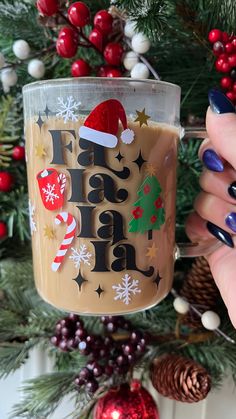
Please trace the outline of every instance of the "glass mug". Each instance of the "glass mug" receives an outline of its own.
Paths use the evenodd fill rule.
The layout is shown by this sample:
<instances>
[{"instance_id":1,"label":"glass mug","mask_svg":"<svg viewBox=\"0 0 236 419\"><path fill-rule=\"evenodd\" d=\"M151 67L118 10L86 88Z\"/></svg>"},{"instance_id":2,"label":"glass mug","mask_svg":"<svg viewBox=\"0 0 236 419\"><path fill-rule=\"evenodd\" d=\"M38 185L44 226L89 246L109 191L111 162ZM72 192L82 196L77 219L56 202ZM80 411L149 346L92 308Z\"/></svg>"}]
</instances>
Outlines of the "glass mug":
<instances>
[{"instance_id":1,"label":"glass mug","mask_svg":"<svg viewBox=\"0 0 236 419\"><path fill-rule=\"evenodd\" d=\"M34 274L37 289L42 298L57 308L82 314L99 315L105 314L114 315L130 313L150 308L162 300L172 288L174 262L177 257L205 254L218 245L214 240L197 246L175 244L175 215L177 146L181 131L179 120L180 104L180 87L169 83L150 80L82 78L35 82L23 88L30 223L32 239Z\"/></svg>"}]
</instances>

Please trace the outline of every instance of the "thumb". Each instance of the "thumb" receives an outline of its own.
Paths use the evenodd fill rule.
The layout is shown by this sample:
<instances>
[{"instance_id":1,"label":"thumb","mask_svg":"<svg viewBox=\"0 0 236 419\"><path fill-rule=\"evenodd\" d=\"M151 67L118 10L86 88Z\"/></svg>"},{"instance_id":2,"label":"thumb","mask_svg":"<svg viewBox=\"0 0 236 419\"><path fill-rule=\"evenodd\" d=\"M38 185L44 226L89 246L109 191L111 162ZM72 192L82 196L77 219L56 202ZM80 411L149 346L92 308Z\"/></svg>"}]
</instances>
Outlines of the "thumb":
<instances>
[{"instance_id":1,"label":"thumb","mask_svg":"<svg viewBox=\"0 0 236 419\"><path fill-rule=\"evenodd\" d=\"M220 156L231 164L236 171L236 115L234 106L224 94L218 90L212 89L209 94L210 107L208 109L206 119L206 127L207 131L210 141L217 152Z\"/></svg>"}]
</instances>

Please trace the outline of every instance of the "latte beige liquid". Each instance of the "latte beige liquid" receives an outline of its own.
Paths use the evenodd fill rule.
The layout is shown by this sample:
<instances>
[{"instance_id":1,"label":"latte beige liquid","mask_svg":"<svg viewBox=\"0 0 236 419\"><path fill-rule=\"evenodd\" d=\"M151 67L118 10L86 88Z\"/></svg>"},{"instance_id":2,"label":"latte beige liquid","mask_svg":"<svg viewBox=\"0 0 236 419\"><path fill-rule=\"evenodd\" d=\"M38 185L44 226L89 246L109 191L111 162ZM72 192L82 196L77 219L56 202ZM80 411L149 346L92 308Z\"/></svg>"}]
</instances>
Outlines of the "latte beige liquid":
<instances>
[{"instance_id":1,"label":"latte beige liquid","mask_svg":"<svg viewBox=\"0 0 236 419\"><path fill-rule=\"evenodd\" d=\"M80 151L78 130L83 121L69 122L65 125L63 120L52 118L46 119L40 131L35 118L26 125L26 144L29 196L31 203L35 208L33 216L36 226L36 230L32 235L34 274L37 289L42 298L54 306L68 311L94 315L128 313L150 308L159 302L170 290L173 277L175 214L176 169L176 158L178 133L176 129L170 126L149 122L141 127L136 123L130 122L129 126L135 133L135 140L130 144L123 144L118 133L118 143L115 149L106 148L105 152L108 165L113 169L119 171L125 166L129 168L131 173L128 179L123 180L113 175L108 169L92 165L88 167L80 167L77 160ZM89 183L89 178L96 173L106 173L112 177L117 189L123 188L128 191L128 198L123 202L114 204L105 200L98 204L93 212L93 226L94 238L87 238L79 237L81 222L81 213L76 206L85 204L76 202L68 202L71 196L71 180L67 168L85 168L84 185L85 198L92 189ZM164 203L165 215L165 221L160 230L153 230L151 241L148 237L148 233L132 233L128 231L134 205L138 198L137 191L146 177L148 164L155 168L155 173L162 189L161 197ZM106 261L109 271L103 272L93 272L96 257L94 247L91 241L103 240L96 235L101 223L98 216L105 210L116 210L122 215L125 240L113 245L111 238L107 250ZM45 208L42 202L36 177L39 172L49 168L54 168L59 172L65 174L67 179L64 204L60 210L50 211ZM151 264L155 269L154 274L150 277L145 276L137 270L116 272L111 270L111 264L116 259L113 253L114 248L123 243L128 243L134 246L136 253L136 265L141 270L147 270ZM55 217L62 211L66 211L72 214L77 222L77 233L57 272L52 271L51 266L66 232L66 224L55 225ZM63 133L63 141L64 145L72 141L72 152L63 148L66 165L52 165L52 139L48 129L75 130L76 134L76 140L68 133ZM135 293L130 292L128 305L123 299L115 299L118 290L111 287L120 285L126 273L132 280L138 280L137 287L139 291ZM85 280L80 288L74 279L78 276L79 270L71 258L72 252L71 248L79 250L80 245L86 245L86 251L92 255L89 259L89 264L81 262L80 267L80 273ZM140 167L134 162L138 157L141 149L143 159L147 161ZM147 256L148 250L153 246L158 249L153 257ZM36 150L39 145L44 148L46 155L38 156ZM45 227L52 230L55 237L49 238L45 233ZM123 158L119 161L116 157L119 152ZM104 291L100 295L96 290L100 288ZM162 279L155 282L158 273ZM85 205L95 205L88 202Z\"/></svg>"}]
</instances>

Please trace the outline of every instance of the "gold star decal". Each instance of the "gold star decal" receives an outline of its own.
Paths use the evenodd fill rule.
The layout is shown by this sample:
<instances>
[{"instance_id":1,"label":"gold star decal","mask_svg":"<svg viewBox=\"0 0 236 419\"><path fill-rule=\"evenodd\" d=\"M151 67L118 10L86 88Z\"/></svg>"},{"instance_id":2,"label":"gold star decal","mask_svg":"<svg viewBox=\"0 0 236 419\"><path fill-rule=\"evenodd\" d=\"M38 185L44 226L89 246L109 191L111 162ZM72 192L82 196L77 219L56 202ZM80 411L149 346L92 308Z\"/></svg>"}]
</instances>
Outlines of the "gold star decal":
<instances>
[{"instance_id":1,"label":"gold star decal","mask_svg":"<svg viewBox=\"0 0 236 419\"><path fill-rule=\"evenodd\" d=\"M156 257L157 252L158 248L156 246L155 248L155 243L153 242L151 247L146 248L148 249L146 254L145 257L146 255L149 259L150 260Z\"/></svg>"},{"instance_id":2,"label":"gold star decal","mask_svg":"<svg viewBox=\"0 0 236 419\"><path fill-rule=\"evenodd\" d=\"M149 117L146 113L145 115L145 108L141 111L136 110L137 116L137 117L134 122L139 122L140 126L141 128L143 124L148 126L147 120L150 119L150 115Z\"/></svg>"},{"instance_id":3,"label":"gold star decal","mask_svg":"<svg viewBox=\"0 0 236 419\"><path fill-rule=\"evenodd\" d=\"M44 228L44 236L48 238L49 239L54 239L55 237L55 235L53 229L47 225Z\"/></svg>"},{"instance_id":4,"label":"gold star decal","mask_svg":"<svg viewBox=\"0 0 236 419\"><path fill-rule=\"evenodd\" d=\"M46 156L46 152L42 144L38 144L37 146L36 144L35 150L35 154L36 156L41 158L45 156Z\"/></svg>"},{"instance_id":5,"label":"gold star decal","mask_svg":"<svg viewBox=\"0 0 236 419\"><path fill-rule=\"evenodd\" d=\"M148 175L149 176L154 176L156 175L156 171L155 167L151 164L147 164L146 168L146 172Z\"/></svg>"}]
</instances>

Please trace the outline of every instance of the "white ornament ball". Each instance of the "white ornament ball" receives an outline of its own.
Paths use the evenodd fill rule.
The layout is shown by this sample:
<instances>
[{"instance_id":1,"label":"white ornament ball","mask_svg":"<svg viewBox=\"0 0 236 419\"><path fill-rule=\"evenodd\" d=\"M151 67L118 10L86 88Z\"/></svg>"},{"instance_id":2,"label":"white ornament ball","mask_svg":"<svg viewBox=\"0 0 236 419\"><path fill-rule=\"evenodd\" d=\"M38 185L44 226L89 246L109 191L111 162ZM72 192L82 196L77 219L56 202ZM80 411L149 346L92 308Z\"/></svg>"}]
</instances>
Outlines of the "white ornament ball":
<instances>
[{"instance_id":1,"label":"white ornament ball","mask_svg":"<svg viewBox=\"0 0 236 419\"><path fill-rule=\"evenodd\" d=\"M176 297L173 302L174 309L175 309L177 313L182 314L186 314L189 310L189 304L186 300L181 297Z\"/></svg>"},{"instance_id":2,"label":"white ornament ball","mask_svg":"<svg viewBox=\"0 0 236 419\"><path fill-rule=\"evenodd\" d=\"M141 63L138 63L132 68L131 73L131 78L138 79L148 79L150 73L148 68L145 64Z\"/></svg>"},{"instance_id":3,"label":"white ornament ball","mask_svg":"<svg viewBox=\"0 0 236 419\"><path fill-rule=\"evenodd\" d=\"M129 51L124 55L123 64L126 70L132 70L132 69L139 61L138 57L137 56L134 51Z\"/></svg>"},{"instance_id":4,"label":"white ornament ball","mask_svg":"<svg viewBox=\"0 0 236 419\"><path fill-rule=\"evenodd\" d=\"M14 42L13 47L13 51L16 57L20 59L20 60L24 60L28 58L30 54L30 48L28 43L24 40L18 40Z\"/></svg>"},{"instance_id":5,"label":"white ornament ball","mask_svg":"<svg viewBox=\"0 0 236 419\"><path fill-rule=\"evenodd\" d=\"M132 49L136 52L140 54L144 54L145 53L150 49L151 43L149 39L142 33L136 33L132 38L131 45L132 43Z\"/></svg>"},{"instance_id":6,"label":"white ornament ball","mask_svg":"<svg viewBox=\"0 0 236 419\"><path fill-rule=\"evenodd\" d=\"M212 330L212 331L216 329L220 326L221 321L219 315L213 311L209 310L202 314L201 319L201 321L204 327L208 330Z\"/></svg>"},{"instance_id":7,"label":"white ornament ball","mask_svg":"<svg viewBox=\"0 0 236 419\"><path fill-rule=\"evenodd\" d=\"M13 69L7 68L9 69L3 69L1 72L1 81L5 88L10 87L16 86L18 78L16 71Z\"/></svg>"},{"instance_id":8,"label":"white ornament ball","mask_svg":"<svg viewBox=\"0 0 236 419\"><path fill-rule=\"evenodd\" d=\"M135 32L135 27L136 23L133 21L127 21L124 27L124 33L126 37L131 38L134 36Z\"/></svg>"},{"instance_id":9,"label":"white ornament ball","mask_svg":"<svg viewBox=\"0 0 236 419\"><path fill-rule=\"evenodd\" d=\"M30 61L28 65L28 73L34 78L39 79L43 77L45 73L45 67L44 63L40 60L36 59L34 59Z\"/></svg>"},{"instance_id":10,"label":"white ornament ball","mask_svg":"<svg viewBox=\"0 0 236 419\"><path fill-rule=\"evenodd\" d=\"M4 67L5 63L5 59L2 53L0 53L0 69Z\"/></svg>"}]
</instances>

